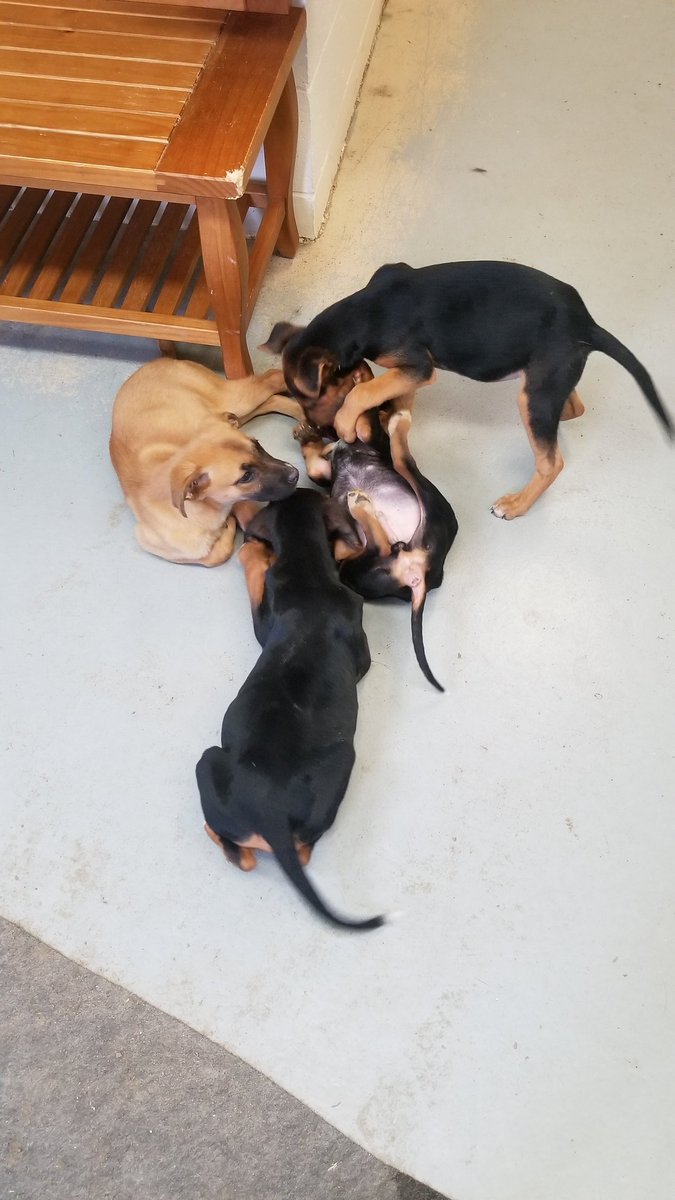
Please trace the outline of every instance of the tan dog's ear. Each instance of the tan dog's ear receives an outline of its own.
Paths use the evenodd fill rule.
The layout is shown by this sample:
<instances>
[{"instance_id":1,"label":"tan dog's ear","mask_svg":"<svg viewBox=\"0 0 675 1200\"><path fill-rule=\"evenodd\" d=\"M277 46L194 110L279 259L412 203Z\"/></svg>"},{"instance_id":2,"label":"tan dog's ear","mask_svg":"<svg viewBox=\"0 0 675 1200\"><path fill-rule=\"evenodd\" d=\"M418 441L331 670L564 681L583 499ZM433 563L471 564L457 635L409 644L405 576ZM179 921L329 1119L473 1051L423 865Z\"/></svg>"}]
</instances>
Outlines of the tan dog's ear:
<instances>
[{"instance_id":1,"label":"tan dog's ear","mask_svg":"<svg viewBox=\"0 0 675 1200\"><path fill-rule=\"evenodd\" d=\"M210 484L210 477L208 473L190 463L183 462L176 465L171 472L170 483L172 504L187 518L184 502L188 499L193 500L201 498Z\"/></svg>"},{"instance_id":2,"label":"tan dog's ear","mask_svg":"<svg viewBox=\"0 0 675 1200\"><path fill-rule=\"evenodd\" d=\"M335 356L323 349L311 346L300 355L295 371L295 380L301 393L313 399L317 399L330 381L339 372L339 364Z\"/></svg>"},{"instance_id":3,"label":"tan dog's ear","mask_svg":"<svg viewBox=\"0 0 675 1200\"><path fill-rule=\"evenodd\" d=\"M280 354L293 336L298 333L302 332L305 327L299 326L286 322L278 322L274 326L266 343L260 345L258 349L265 351L272 354Z\"/></svg>"}]
</instances>

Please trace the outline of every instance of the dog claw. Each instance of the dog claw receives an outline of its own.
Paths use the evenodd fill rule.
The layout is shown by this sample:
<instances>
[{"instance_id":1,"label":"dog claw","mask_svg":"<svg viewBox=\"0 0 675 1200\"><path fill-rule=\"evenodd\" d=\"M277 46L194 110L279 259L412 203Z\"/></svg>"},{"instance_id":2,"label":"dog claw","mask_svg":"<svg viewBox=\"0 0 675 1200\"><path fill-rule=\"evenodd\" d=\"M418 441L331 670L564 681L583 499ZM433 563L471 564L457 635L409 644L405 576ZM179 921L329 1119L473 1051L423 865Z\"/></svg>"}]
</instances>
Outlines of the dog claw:
<instances>
[{"instance_id":1,"label":"dog claw","mask_svg":"<svg viewBox=\"0 0 675 1200\"><path fill-rule=\"evenodd\" d=\"M320 433L317 429L307 422L303 422L295 426L293 430L293 438L302 444L312 441L321 441Z\"/></svg>"}]
</instances>

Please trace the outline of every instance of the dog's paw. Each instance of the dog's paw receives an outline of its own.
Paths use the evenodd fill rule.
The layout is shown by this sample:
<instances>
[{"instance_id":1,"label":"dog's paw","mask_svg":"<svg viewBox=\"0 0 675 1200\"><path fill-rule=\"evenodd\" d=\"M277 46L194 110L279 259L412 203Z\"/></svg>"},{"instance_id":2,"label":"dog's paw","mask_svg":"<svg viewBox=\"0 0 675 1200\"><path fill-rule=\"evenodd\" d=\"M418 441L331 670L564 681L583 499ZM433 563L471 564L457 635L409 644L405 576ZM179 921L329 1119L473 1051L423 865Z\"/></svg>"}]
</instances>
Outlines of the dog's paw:
<instances>
[{"instance_id":1,"label":"dog's paw","mask_svg":"<svg viewBox=\"0 0 675 1200\"><path fill-rule=\"evenodd\" d=\"M359 415L353 416L351 412L346 409L346 404L341 407L336 414L333 423L338 437L345 442L350 443L354 442L356 435L356 421Z\"/></svg>"},{"instance_id":2,"label":"dog's paw","mask_svg":"<svg viewBox=\"0 0 675 1200\"><path fill-rule=\"evenodd\" d=\"M293 437L301 446L313 442L322 442L322 438L319 430L308 422L302 422L295 426L292 432Z\"/></svg>"},{"instance_id":3,"label":"dog's paw","mask_svg":"<svg viewBox=\"0 0 675 1200\"><path fill-rule=\"evenodd\" d=\"M374 508L370 497L365 493L359 490L350 490L347 494L347 503L349 511L353 516L356 510L366 511L370 513L374 513Z\"/></svg>"},{"instance_id":4,"label":"dog's paw","mask_svg":"<svg viewBox=\"0 0 675 1200\"><path fill-rule=\"evenodd\" d=\"M491 513L499 519L510 520L522 515L527 511L528 505L524 502L520 493L508 494L502 497L491 506Z\"/></svg>"}]
</instances>

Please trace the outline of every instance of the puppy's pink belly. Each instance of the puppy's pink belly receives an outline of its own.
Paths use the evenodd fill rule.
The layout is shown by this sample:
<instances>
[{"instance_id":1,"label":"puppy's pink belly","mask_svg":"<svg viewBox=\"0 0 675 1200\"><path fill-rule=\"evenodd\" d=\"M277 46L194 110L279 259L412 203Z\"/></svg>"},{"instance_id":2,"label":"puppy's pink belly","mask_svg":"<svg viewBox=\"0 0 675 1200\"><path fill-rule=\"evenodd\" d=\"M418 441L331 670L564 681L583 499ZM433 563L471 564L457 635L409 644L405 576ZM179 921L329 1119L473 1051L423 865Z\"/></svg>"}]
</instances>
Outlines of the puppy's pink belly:
<instances>
[{"instance_id":1,"label":"puppy's pink belly","mask_svg":"<svg viewBox=\"0 0 675 1200\"><path fill-rule=\"evenodd\" d=\"M373 499L377 515L385 528L391 542L409 543L419 524L421 515L418 501L411 489L396 487L380 489Z\"/></svg>"}]
</instances>

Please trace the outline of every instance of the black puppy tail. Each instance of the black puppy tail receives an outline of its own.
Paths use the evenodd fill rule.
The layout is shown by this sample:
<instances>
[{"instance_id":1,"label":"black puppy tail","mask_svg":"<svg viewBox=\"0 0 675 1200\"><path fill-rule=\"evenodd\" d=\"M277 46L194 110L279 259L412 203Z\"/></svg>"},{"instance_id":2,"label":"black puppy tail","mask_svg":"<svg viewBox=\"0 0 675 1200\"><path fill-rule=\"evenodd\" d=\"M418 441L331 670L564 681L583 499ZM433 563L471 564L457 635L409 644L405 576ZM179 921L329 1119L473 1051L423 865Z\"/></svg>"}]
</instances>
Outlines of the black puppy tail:
<instances>
[{"instance_id":1,"label":"black puppy tail","mask_svg":"<svg viewBox=\"0 0 675 1200\"><path fill-rule=\"evenodd\" d=\"M633 376L646 398L650 406L661 422L668 436L672 441L675 436L675 427L657 392L649 373L632 352L607 330L595 325L590 340L592 349L602 352L616 361Z\"/></svg>"},{"instance_id":2,"label":"black puppy tail","mask_svg":"<svg viewBox=\"0 0 675 1200\"><path fill-rule=\"evenodd\" d=\"M424 590L418 598L414 591L411 612L411 625L413 645L418 664L427 680L440 692L445 692L444 688L434 676L428 663L423 638L423 615L426 599L426 590Z\"/></svg>"},{"instance_id":3,"label":"black puppy tail","mask_svg":"<svg viewBox=\"0 0 675 1200\"><path fill-rule=\"evenodd\" d=\"M329 909L316 891L304 871L299 859L290 828L287 823L279 823L274 831L270 829L269 824L265 826L266 831L261 835L266 838L288 879L315 910L330 923L339 927L362 931L372 930L381 927L386 920L381 916L359 921L340 917Z\"/></svg>"}]
</instances>

